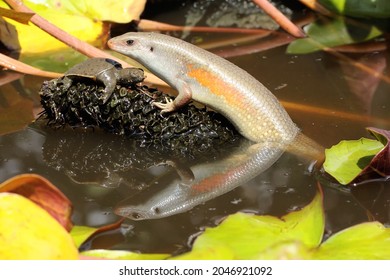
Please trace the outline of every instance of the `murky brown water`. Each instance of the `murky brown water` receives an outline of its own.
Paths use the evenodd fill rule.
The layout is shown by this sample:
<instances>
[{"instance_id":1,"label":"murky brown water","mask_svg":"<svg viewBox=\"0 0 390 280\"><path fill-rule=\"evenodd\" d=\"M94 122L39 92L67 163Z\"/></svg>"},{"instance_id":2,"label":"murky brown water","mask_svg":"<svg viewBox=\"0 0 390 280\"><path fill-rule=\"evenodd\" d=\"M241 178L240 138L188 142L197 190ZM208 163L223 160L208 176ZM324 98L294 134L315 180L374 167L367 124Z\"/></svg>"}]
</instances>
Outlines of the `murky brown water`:
<instances>
[{"instance_id":1,"label":"murky brown water","mask_svg":"<svg viewBox=\"0 0 390 280\"><path fill-rule=\"evenodd\" d=\"M89 131L56 130L46 129L36 124L20 131L0 136L0 182L20 173L38 173L50 180L64 192L74 204L74 222L81 225L98 226L116 221L118 217L113 211L117 204L126 199L135 205L140 201L145 201L164 187L164 182L178 177L178 173L171 166L157 165L163 156L145 148L139 148L131 140L119 136ZM388 224L390 216L389 182L369 182L351 191L339 189L329 180L316 172L310 172L310 163L295 155L285 152L271 168L229 192L197 206L187 212L164 218L138 221L126 220L122 229L96 238L92 243L92 247L137 250L144 252L179 252L188 248L188 240L203 227L213 225L224 216L239 211L248 211L262 214L281 215L304 206L311 201L316 191L318 177L323 186L327 224L326 229L328 235L355 224L372 219ZM388 83L371 77L344 60L323 52L298 56L285 54L285 45L271 50L228 58L233 62L259 79L282 101L290 115L304 133L325 147L329 147L344 139L356 139L368 135L364 127L373 126L390 130L390 87ZM0 87L0 97L15 89L23 99L32 100L39 111L38 92L42 79L23 76L19 81ZM231 148L218 147L199 158L183 158L181 163L182 168L213 161L230 153ZM366 61L380 72L385 69L389 57L387 53L376 53L347 56L355 61ZM177 23L173 13L151 13L156 20ZM192 38L215 39L214 35L192 34Z\"/></svg>"}]
</instances>

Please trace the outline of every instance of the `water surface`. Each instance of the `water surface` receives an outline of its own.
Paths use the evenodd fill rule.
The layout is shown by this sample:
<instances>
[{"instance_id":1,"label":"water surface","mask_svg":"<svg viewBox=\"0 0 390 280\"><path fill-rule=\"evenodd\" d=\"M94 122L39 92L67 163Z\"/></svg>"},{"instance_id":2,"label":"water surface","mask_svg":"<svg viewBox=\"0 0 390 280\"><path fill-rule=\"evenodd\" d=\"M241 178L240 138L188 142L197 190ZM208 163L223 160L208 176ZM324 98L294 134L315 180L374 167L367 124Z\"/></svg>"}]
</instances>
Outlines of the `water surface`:
<instances>
[{"instance_id":1,"label":"water surface","mask_svg":"<svg viewBox=\"0 0 390 280\"><path fill-rule=\"evenodd\" d=\"M68 129L59 130L47 129L41 121L22 130L0 136L0 182L20 173L34 173L41 174L62 190L74 204L74 222L81 225L100 226L116 221L118 217L114 212L115 207L125 199L148 199L148 193L157 192L163 183L179 176L175 167L159 164L171 158L169 153L164 154L138 145L128 138L90 130L85 131ZM205 227L214 225L226 215L240 211L274 215L282 215L307 205L316 193L319 180L323 186L326 216L326 236L355 224L373 219L389 224L389 182L369 182L350 191L340 188L329 178L316 171L312 172L310 162L297 155L285 152L270 168L229 192L195 207L187 212L164 218L138 221L127 219L121 229L96 238L90 245L96 248L127 249L145 252L177 253L188 249L190 237ZM262 82L282 101L291 117L304 133L325 147L329 147L344 139L356 139L369 136L365 129L368 125L390 130L390 85L363 72L344 60L324 52L298 56L286 54L286 45L269 50L228 58L234 63L246 70ZM0 97L12 93L33 104L35 112L40 112L38 92L43 79L25 76L11 84L0 87ZM209 163L230 153L235 144L216 148L196 158L183 156L180 160L181 169L190 168L196 164ZM344 55L355 61L363 61L386 74L388 56L384 51L364 54ZM218 38L232 37L232 35L198 34L189 34L186 40L209 42ZM184 21L173 16L172 11L163 14L151 13L151 19L175 23ZM238 46L226 46L231 49Z\"/></svg>"}]
</instances>

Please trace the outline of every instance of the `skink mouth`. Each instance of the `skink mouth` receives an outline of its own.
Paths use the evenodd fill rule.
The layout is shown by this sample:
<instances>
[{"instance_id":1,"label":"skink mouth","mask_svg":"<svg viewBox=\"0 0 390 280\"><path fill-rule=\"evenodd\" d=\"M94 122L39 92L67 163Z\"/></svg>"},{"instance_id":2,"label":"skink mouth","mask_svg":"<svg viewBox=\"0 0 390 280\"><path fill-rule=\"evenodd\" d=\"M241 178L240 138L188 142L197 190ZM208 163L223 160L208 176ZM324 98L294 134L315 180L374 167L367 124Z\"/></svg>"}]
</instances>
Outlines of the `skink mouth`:
<instances>
[{"instance_id":1,"label":"skink mouth","mask_svg":"<svg viewBox=\"0 0 390 280\"><path fill-rule=\"evenodd\" d=\"M113 39L110 39L107 43L107 44L110 49L114 49L115 47L115 43Z\"/></svg>"},{"instance_id":2,"label":"skink mouth","mask_svg":"<svg viewBox=\"0 0 390 280\"><path fill-rule=\"evenodd\" d=\"M108 47L113 50L119 50L125 46L126 45L125 41L121 40L117 40L116 38L114 38L110 39L107 43Z\"/></svg>"},{"instance_id":3,"label":"skink mouth","mask_svg":"<svg viewBox=\"0 0 390 280\"><path fill-rule=\"evenodd\" d=\"M117 207L114 211L114 213L120 216L128 218L134 220L142 220L147 219L148 215L142 211L138 211L133 209L130 209L126 207Z\"/></svg>"}]
</instances>

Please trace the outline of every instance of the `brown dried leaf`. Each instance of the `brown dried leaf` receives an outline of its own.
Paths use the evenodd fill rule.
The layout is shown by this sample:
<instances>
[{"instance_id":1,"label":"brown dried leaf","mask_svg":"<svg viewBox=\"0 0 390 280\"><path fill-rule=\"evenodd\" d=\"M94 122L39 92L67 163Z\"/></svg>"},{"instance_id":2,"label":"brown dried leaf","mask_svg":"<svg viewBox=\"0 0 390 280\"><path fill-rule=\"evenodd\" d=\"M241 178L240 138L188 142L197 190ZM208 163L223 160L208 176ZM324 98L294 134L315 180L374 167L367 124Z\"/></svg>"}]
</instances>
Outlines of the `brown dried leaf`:
<instances>
[{"instance_id":1,"label":"brown dried leaf","mask_svg":"<svg viewBox=\"0 0 390 280\"><path fill-rule=\"evenodd\" d=\"M39 175L35 174L23 174L11 178L1 184L0 185L0 192L10 192L19 194L29 199L44 209L63 226L69 232L73 225L71 221L72 205L69 199L56 187L46 179Z\"/></svg>"},{"instance_id":2,"label":"brown dried leaf","mask_svg":"<svg viewBox=\"0 0 390 280\"><path fill-rule=\"evenodd\" d=\"M367 179L371 179L379 176L385 178L390 176L390 147L389 143L390 137L390 131L382 129L372 127L368 127L367 130L379 141L384 145L383 149L382 149L374 156L370 162L362 171L354 181L355 182L361 182Z\"/></svg>"},{"instance_id":3,"label":"brown dried leaf","mask_svg":"<svg viewBox=\"0 0 390 280\"><path fill-rule=\"evenodd\" d=\"M372 160L369 166L379 174L384 177L390 176L390 147L389 143L390 137L390 131L376 128L372 127L367 128L367 130L372 134L385 146Z\"/></svg>"}]
</instances>

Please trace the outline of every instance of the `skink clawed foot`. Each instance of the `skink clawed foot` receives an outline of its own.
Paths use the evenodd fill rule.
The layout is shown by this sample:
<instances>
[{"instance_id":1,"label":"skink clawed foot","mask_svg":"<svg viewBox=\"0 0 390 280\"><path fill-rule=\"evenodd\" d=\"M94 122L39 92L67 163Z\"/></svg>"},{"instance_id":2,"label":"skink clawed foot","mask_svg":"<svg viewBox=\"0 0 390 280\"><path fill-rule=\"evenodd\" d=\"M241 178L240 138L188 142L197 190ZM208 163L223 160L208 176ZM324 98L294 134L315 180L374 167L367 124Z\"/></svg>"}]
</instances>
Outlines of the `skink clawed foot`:
<instances>
[{"instance_id":1,"label":"skink clawed foot","mask_svg":"<svg viewBox=\"0 0 390 280\"><path fill-rule=\"evenodd\" d=\"M174 102L168 98L166 96L165 99L166 103L158 102L153 102L152 104L158 108L162 109L161 111L161 115L162 114L170 112L175 111L176 108Z\"/></svg>"}]
</instances>

